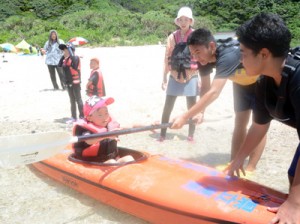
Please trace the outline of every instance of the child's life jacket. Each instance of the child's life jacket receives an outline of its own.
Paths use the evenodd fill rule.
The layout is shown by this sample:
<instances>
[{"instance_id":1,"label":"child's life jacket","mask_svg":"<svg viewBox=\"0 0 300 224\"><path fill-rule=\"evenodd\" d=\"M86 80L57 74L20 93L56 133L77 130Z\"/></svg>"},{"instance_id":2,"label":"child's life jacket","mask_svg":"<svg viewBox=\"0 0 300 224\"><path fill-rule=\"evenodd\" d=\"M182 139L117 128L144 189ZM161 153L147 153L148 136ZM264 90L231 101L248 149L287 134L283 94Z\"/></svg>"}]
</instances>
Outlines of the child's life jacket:
<instances>
[{"instance_id":1,"label":"child's life jacket","mask_svg":"<svg viewBox=\"0 0 300 224\"><path fill-rule=\"evenodd\" d=\"M62 57L61 62L58 64L61 64L64 71L65 78L66 80L66 84L80 84L81 80L81 75L80 71L81 69L81 65L80 60L78 56L71 56L67 58Z\"/></svg>"},{"instance_id":2,"label":"child's life jacket","mask_svg":"<svg viewBox=\"0 0 300 224\"><path fill-rule=\"evenodd\" d=\"M104 82L102 73L99 67L98 69L92 70L90 76L90 78L96 73L98 77L97 78L97 84L91 83L87 88L86 92L88 96L91 96L96 95L100 97L102 97L106 95Z\"/></svg>"},{"instance_id":3,"label":"child's life jacket","mask_svg":"<svg viewBox=\"0 0 300 224\"><path fill-rule=\"evenodd\" d=\"M186 70L186 69L190 69L197 70L198 68L198 63L196 60L192 59L187 43L187 39L190 34L191 34L193 30L191 29L190 28L187 32L187 33L183 39L181 38L181 34L180 30L173 32L174 37L175 41L175 46L172 52L171 57L167 58L169 59L169 66L170 64L172 70L176 70L178 72L177 77L177 79L180 79L181 74L182 75L185 81L187 79Z\"/></svg>"},{"instance_id":4,"label":"child's life jacket","mask_svg":"<svg viewBox=\"0 0 300 224\"><path fill-rule=\"evenodd\" d=\"M117 140L107 138L94 144L90 145L85 142L78 142L73 144L72 147L76 155L83 158L86 157L98 157L100 162L104 162L110 159L114 159L118 157ZM107 132L111 129L115 129L115 128L119 127L119 123L112 119L110 121L106 127L101 127L97 126L92 123L82 119L78 121L74 124L73 131L73 136L80 136L86 133L90 134Z\"/></svg>"}]
</instances>

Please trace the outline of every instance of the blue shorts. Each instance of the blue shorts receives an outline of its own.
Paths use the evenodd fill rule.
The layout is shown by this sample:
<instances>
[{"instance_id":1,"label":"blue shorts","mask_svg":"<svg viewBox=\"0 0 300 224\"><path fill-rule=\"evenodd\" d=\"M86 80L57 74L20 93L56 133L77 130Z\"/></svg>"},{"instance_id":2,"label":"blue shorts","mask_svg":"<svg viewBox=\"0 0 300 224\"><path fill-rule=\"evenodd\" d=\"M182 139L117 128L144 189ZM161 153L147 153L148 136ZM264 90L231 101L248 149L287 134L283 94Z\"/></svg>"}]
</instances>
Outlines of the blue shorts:
<instances>
[{"instance_id":1,"label":"blue shorts","mask_svg":"<svg viewBox=\"0 0 300 224\"><path fill-rule=\"evenodd\" d=\"M250 85L243 86L236 83L233 83L233 89L234 107L234 111L236 112L240 112L254 109L255 103L255 83Z\"/></svg>"},{"instance_id":2,"label":"blue shorts","mask_svg":"<svg viewBox=\"0 0 300 224\"><path fill-rule=\"evenodd\" d=\"M294 177L295 175L296 168L299 160L300 154L300 144L299 144L296 151L293 159L289 169L288 171L288 175Z\"/></svg>"}]
</instances>

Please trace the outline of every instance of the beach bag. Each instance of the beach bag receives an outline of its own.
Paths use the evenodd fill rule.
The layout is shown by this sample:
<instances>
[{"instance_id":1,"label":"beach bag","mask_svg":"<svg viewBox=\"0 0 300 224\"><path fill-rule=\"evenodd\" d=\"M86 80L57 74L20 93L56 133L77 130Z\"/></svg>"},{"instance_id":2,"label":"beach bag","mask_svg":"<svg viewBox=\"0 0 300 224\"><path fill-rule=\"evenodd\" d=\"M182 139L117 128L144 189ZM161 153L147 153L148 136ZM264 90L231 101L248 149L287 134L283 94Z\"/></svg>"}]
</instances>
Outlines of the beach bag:
<instances>
[{"instance_id":1,"label":"beach bag","mask_svg":"<svg viewBox=\"0 0 300 224\"><path fill-rule=\"evenodd\" d=\"M177 79L181 79L180 78L182 75L185 81L187 79L186 70L187 69L193 69L197 70L198 68L198 64L196 60L192 60L188 45L187 44L187 40L180 40L180 30L178 30L173 33L175 41L175 46L172 52L171 57L169 57L169 66L170 64L172 70L176 70L177 72ZM190 28L189 34L185 36L188 36L192 31Z\"/></svg>"}]
</instances>

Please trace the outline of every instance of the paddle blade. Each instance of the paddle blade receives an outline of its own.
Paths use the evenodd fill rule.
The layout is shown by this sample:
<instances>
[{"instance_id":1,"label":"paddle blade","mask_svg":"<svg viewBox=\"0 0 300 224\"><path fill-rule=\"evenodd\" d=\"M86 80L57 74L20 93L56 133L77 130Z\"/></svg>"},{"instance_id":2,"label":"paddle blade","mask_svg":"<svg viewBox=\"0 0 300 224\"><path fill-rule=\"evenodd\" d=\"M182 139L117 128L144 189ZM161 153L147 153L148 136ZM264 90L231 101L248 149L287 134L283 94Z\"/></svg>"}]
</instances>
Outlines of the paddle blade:
<instances>
[{"instance_id":1,"label":"paddle blade","mask_svg":"<svg viewBox=\"0 0 300 224\"><path fill-rule=\"evenodd\" d=\"M60 151L64 149L70 142L71 137L70 134L63 132L50 132L46 133L40 133L24 135L10 136L0 136L0 167L5 168L12 168L17 166L29 164L37 162L48 158L55 155Z\"/></svg>"}]
</instances>

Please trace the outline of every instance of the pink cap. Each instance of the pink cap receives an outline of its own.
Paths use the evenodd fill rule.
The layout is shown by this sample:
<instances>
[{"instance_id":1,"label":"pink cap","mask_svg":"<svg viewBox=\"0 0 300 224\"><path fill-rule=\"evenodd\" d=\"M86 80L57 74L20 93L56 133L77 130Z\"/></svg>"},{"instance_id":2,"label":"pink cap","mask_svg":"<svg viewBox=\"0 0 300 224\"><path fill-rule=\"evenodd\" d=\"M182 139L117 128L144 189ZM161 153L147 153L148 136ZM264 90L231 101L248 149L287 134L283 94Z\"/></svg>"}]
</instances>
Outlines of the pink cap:
<instances>
[{"instance_id":1,"label":"pink cap","mask_svg":"<svg viewBox=\"0 0 300 224\"><path fill-rule=\"evenodd\" d=\"M86 117L92 114L93 112L102 107L107 106L113 103L114 101L114 99L110 97L106 98L101 98L97 96L92 96L85 102L84 109L83 107L85 117Z\"/></svg>"}]
</instances>

